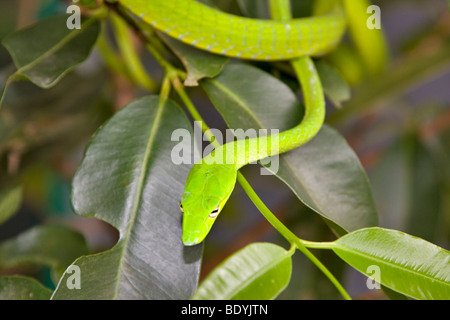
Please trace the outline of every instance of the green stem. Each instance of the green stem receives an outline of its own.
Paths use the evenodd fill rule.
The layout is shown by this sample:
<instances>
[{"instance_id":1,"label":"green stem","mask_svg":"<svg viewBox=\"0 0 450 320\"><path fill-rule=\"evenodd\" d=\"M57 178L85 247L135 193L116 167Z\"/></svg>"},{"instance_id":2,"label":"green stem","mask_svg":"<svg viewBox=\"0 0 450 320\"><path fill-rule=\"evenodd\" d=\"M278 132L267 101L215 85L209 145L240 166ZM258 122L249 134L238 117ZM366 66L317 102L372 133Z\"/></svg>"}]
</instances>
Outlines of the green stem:
<instances>
[{"instance_id":1,"label":"green stem","mask_svg":"<svg viewBox=\"0 0 450 320\"><path fill-rule=\"evenodd\" d=\"M102 22L102 29L96 44L99 51L108 69L113 71L113 72L128 78L132 80L128 72L126 67L123 62L119 57L114 50L107 37L106 28L105 24Z\"/></svg>"},{"instance_id":2,"label":"green stem","mask_svg":"<svg viewBox=\"0 0 450 320\"><path fill-rule=\"evenodd\" d=\"M185 80L186 76L187 76L185 71L179 69L174 66L164 58L162 54L155 48L153 44L150 40L146 38L147 42L148 41L145 45L146 48L152 55L161 67L165 70L167 74L169 74L172 80L176 77L180 77Z\"/></svg>"},{"instance_id":3,"label":"green stem","mask_svg":"<svg viewBox=\"0 0 450 320\"><path fill-rule=\"evenodd\" d=\"M215 148L220 147L220 145L211 132L209 128L204 121L187 94L184 89L184 87L181 82L178 78L174 78L172 82L175 90L187 108L189 113L190 113L194 120L201 123L201 129L203 133Z\"/></svg>"},{"instance_id":4,"label":"green stem","mask_svg":"<svg viewBox=\"0 0 450 320\"><path fill-rule=\"evenodd\" d=\"M340 283L328 269L306 248L304 244L307 243L310 245L317 245L317 243L313 243L301 240L279 221L261 200L244 178L238 175L238 181L264 216L287 240L296 245L296 247L322 271L333 284L345 299L351 300L351 298ZM271 0L269 1L272 19L284 21L292 19L290 0ZM297 67L300 60L292 60L291 63L300 82L303 77L301 76L300 71ZM330 247L324 246L322 242L318 247L330 249L328 248Z\"/></svg>"},{"instance_id":5,"label":"green stem","mask_svg":"<svg viewBox=\"0 0 450 320\"><path fill-rule=\"evenodd\" d=\"M270 10L272 18L275 20L287 20L291 19L291 10L290 1L288 0L270 0L269 5Z\"/></svg>"},{"instance_id":6,"label":"green stem","mask_svg":"<svg viewBox=\"0 0 450 320\"><path fill-rule=\"evenodd\" d=\"M169 76L165 76L161 87L160 94L160 101L165 103L167 100L169 96L171 88L170 79L170 77Z\"/></svg>"},{"instance_id":7,"label":"green stem","mask_svg":"<svg viewBox=\"0 0 450 320\"><path fill-rule=\"evenodd\" d=\"M332 249L334 245L334 242L316 242L304 240L300 240L305 247L313 249Z\"/></svg>"},{"instance_id":8,"label":"green stem","mask_svg":"<svg viewBox=\"0 0 450 320\"><path fill-rule=\"evenodd\" d=\"M15 81L18 78L16 74L14 74L9 77L8 78L3 88L0 92L0 111L3 103L3 101L6 95L6 92L11 83Z\"/></svg>"},{"instance_id":9,"label":"green stem","mask_svg":"<svg viewBox=\"0 0 450 320\"><path fill-rule=\"evenodd\" d=\"M254 191L251 186L242 174L238 171L237 179L240 184L252 201L264 216L275 229L301 252L311 261L317 266L337 289L346 300L351 300L351 298L340 283L328 269L305 247L304 243L306 243L312 247L324 249L330 249L331 247L330 243L318 243L301 240L293 233L271 212Z\"/></svg>"},{"instance_id":10,"label":"green stem","mask_svg":"<svg viewBox=\"0 0 450 320\"><path fill-rule=\"evenodd\" d=\"M115 34L118 46L124 60L128 68L129 74L138 85L152 92L156 92L157 85L154 80L149 77L138 55L132 42L132 38L125 21L121 17L114 13L111 14L111 19Z\"/></svg>"},{"instance_id":11,"label":"green stem","mask_svg":"<svg viewBox=\"0 0 450 320\"><path fill-rule=\"evenodd\" d=\"M159 52L159 51L155 49L153 45L148 42L145 45L146 48L152 55L156 60L160 66L164 68L166 72L172 69L175 69L169 62L165 60L163 56Z\"/></svg>"}]
</instances>

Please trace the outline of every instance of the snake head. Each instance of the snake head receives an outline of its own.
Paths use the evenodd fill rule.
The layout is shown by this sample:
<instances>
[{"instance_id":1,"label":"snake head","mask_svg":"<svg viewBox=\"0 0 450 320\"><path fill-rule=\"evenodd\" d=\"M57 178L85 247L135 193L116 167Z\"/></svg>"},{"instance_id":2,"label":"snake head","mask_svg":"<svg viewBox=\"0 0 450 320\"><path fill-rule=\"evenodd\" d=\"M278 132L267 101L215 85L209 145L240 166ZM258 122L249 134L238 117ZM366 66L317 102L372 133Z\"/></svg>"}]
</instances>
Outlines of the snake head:
<instances>
[{"instance_id":1,"label":"snake head","mask_svg":"<svg viewBox=\"0 0 450 320\"><path fill-rule=\"evenodd\" d=\"M185 246L190 246L201 243L207 235L233 190L236 182L237 170L235 165L221 164L208 164L203 163L194 165L189 174L186 182L185 189L180 202L180 208L183 213L183 223L182 240Z\"/></svg>"}]
</instances>

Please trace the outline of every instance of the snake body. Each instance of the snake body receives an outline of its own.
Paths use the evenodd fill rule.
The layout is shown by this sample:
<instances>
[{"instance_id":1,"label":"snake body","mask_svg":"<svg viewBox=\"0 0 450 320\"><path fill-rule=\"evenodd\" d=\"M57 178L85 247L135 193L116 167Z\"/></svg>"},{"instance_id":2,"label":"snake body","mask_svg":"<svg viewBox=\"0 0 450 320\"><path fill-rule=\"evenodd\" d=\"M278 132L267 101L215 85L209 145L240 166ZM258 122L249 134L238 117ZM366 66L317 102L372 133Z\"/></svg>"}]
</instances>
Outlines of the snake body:
<instances>
[{"instance_id":1,"label":"snake body","mask_svg":"<svg viewBox=\"0 0 450 320\"><path fill-rule=\"evenodd\" d=\"M321 84L313 62L308 56L294 59L293 65L299 75L305 102L305 113L301 123L290 129L274 135L236 141L225 144L215 149L200 161L194 165L189 174L181 200L181 207L184 212L183 219L183 229L182 240L185 245L194 245L200 243L210 231L213 224L233 191L236 181L238 170L244 166L257 160L283 153L303 145L312 139L319 131L324 121L325 115L325 102Z\"/></svg>"},{"instance_id":2,"label":"snake body","mask_svg":"<svg viewBox=\"0 0 450 320\"><path fill-rule=\"evenodd\" d=\"M251 19L228 14L212 8L193 0L119 0L120 4L140 19L172 37L201 49L228 56L256 60L290 60L299 77L305 102L305 114L300 124L279 134L251 139L241 140L225 144L217 148L193 166L186 181L185 189L180 202L180 207L183 212L183 223L182 240L185 245L194 245L203 241L232 192L236 183L237 171L246 164L296 148L310 141L321 128L325 115L325 104L322 87L313 62L308 56L322 54L335 47L345 31L345 16L338 6L331 13L321 16L283 21Z\"/></svg>"},{"instance_id":3,"label":"snake body","mask_svg":"<svg viewBox=\"0 0 450 320\"><path fill-rule=\"evenodd\" d=\"M218 54L254 60L286 60L305 55L313 55L327 52L337 44L345 29L345 17L343 11L337 7L332 13L322 16L290 20L286 22L280 21L254 19L237 16L220 11L193 0L120 0L120 3L140 19L172 37L198 48Z\"/></svg>"}]
</instances>

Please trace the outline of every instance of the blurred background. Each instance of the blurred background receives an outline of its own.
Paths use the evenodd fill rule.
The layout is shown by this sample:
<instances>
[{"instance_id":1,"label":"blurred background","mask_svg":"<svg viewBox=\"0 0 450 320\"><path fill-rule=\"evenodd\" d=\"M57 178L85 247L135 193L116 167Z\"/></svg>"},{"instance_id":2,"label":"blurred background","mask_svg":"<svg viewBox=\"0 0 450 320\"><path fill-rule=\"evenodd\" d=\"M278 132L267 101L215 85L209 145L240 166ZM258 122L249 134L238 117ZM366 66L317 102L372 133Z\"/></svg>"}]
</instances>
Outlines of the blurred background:
<instances>
[{"instance_id":1,"label":"blurred background","mask_svg":"<svg viewBox=\"0 0 450 320\"><path fill-rule=\"evenodd\" d=\"M449 250L450 246L450 23L449 2L444 0L381 0L372 2L380 6L383 28L388 42L391 59L388 69L376 78L368 79L358 72L357 61L349 61L348 67L340 72L352 86L352 98L338 110L330 104L327 122L341 132L358 155L369 177L378 211L380 226L400 230L425 239ZM113 246L118 236L116 231L104 222L75 216L70 205L70 183L87 142L96 129L118 109L138 96L145 93L105 67L98 53L94 52L91 58L51 89L43 90L27 82L18 82L11 85L0 113L0 195L16 185L23 186L23 201L19 212L0 227L0 242L38 224L55 222L69 226L83 233L92 252L101 251ZM260 214L238 185L205 246L202 278L227 256L251 242L269 241L287 245ZM327 241L334 237L322 220L303 205L284 184L274 177L259 175L259 167L247 166L243 171L256 191L274 213L302 239ZM59 13L65 13L67 2L55 0L0 0L0 38L37 20ZM329 281L306 259L296 253L291 283L280 299L333 299L341 298ZM367 290L365 278L345 265L332 252L314 251L317 255L343 282L351 295L357 299L385 299L382 290ZM210 127L224 129L224 123L200 89L189 89L196 105ZM5 48L0 45L0 81L3 85L14 69L11 58ZM49 287L54 286L45 268L21 270L0 270L0 274L28 273L37 276ZM143 60L154 78L161 79L162 71L151 57L143 52ZM223 1L223 9L234 11L237 5L234 1ZM305 0L300 7L307 8L310 2Z\"/></svg>"}]
</instances>

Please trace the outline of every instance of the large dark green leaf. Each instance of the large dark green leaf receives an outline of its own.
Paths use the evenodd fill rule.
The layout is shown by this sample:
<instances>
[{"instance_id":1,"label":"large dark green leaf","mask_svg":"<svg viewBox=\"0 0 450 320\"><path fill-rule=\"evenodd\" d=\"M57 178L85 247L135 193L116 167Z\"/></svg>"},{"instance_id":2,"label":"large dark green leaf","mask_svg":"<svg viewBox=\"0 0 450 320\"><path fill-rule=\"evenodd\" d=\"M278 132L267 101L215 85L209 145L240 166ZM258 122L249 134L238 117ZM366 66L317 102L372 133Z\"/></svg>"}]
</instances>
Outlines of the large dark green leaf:
<instances>
[{"instance_id":1,"label":"large dark green leaf","mask_svg":"<svg viewBox=\"0 0 450 320\"><path fill-rule=\"evenodd\" d=\"M235 253L223 262L209 274L199 287L191 299L198 300L225 300L234 299L239 300L272 299L276 298L281 291L287 286L290 280L292 270L291 253L276 245L268 243L254 243Z\"/></svg>"},{"instance_id":2,"label":"large dark green leaf","mask_svg":"<svg viewBox=\"0 0 450 320\"><path fill-rule=\"evenodd\" d=\"M40 87L44 88L48 88L52 86L65 74L83 61L88 57L97 38L100 29L99 22L93 18L87 19L82 21L81 28L72 30L67 27L67 20L68 16L64 15L43 20L25 29L17 31L10 35L4 38L2 42L11 55L18 70L11 76L8 82L9 83L13 80L24 78L28 79Z\"/></svg>"},{"instance_id":3,"label":"large dark green leaf","mask_svg":"<svg viewBox=\"0 0 450 320\"><path fill-rule=\"evenodd\" d=\"M357 156L344 139L336 130L325 125L311 143L284 155L280 159L280 168L276 175L285 182L306 205L333 222L348 232L362 228L377 225L378 220L369 182ZM341 230L336 230L341 234Z\"/></svg>"},{"instance_id":4,"label":"large dark green leaf","mask_svg":"<svg viewBox=\"0 0 450 320\"><path fill-rule=\"evenodd\" d=\"M93 255L80 258L74 264L80 268L82 283L80 290L71 290L66 287L66 280L70 275L66 274L60 282L52 299L186 299L193 293L197 285L202 246L184 247L181 241L181 214L179 208L179 201L190 166L186 165L175 165L171 158L172 147L182 142L189 150L191 146L190 141L175 142L171 140L172 132L177 129L184 129L186 133L191 134L191 127L187 118L180 108L172 102L161 103L159 96L148 96L135 101L122 109L96 133L87 148L83 160L74 177L72 187L72 204L77 213L84 216L102 219L117 228L120 233L120 239L112 249Z\"/></svg>"},{"instance_id":5,"label":"large dark green leaf","mask_svg":"<svg viewBox=\"0 0 450 320\"><path fill-rule=\"evenodd\" d=\"M198 86L198 81L204 78L211 78L219 74L229 59L226 57L214 54L204 51L183 43L182 42L162 34L160 36L165 42L176 54L183 64L187 71L187 77L183 83L187 86Z\"/></svg>"},{"instance_id":6,"label":"large dark green leaf","mask_svg":"<svg viewBox=\"0 0 450 320\"><path fill-rule=\"evenodd\" d=\"M374 276L373 271L377 270L379 282L389 288L416 299L439 299L446 300L450 299L450 252L424 240L395 230L376 228L368 228L349 233L334 242L332 248L342 259L359 271L369 276Z\"/></svg>"},{"instance_id":7,"label":"large dark green leaf","mask_svg":"<svg viewBox=\"0 0 450 320\"><path fill-rule=\"evenodd\" d=\"M369 176L372 183L376 202L380 215L380 226L401 230L416 235L429 241L437 241L442 201L442 190L441 177L438 164L426 146L414 135L408 134L390 147L375 166L369 172Z\"/></svg>"},{"instance_id":8,"label":"large dark green leaf","mask_svg":"<svg viewBox=\"0 0 450 320\"><path fill-rule=\"evenodd\" d=\"M77 258L88 253L88 249L84 237L80 234L66 227L54 225L44 225L35 227L1 243L0 244L0 268L10 268L28 264L35 264L49 266L54 270L53 278L57 281L67 267Z\"/></svg>"},{"instance_id":9,"label":"large dark green leaf","mask_svg":"<svg viewBox=\"0 0 450 320\"><path fill-rule=\"evenodd\" d=\"M365 173L356 155L339 133L333 129L325 125L316 138L309 143L297 149L280 156L279 170L275 172L276 176L286 183L302 202L327 219L333 222L345 230L350 231L377 224L377 215L373 201L370 187ZM301 121L301 105L292 91L281 81L258 69L245 65L233 65L229 64L216 79L205 79L202 84L215 106L224 118L230 128L237 129L261 128L285 130L291 128ZM272 171L276 170L275 166Z\"/></svg>"},{"instance_id":10,"label":"large dark green leaf","mask_svg":"<svg viewBox=\"0 0 450 320\"><path fill-rule=\"evenodd\" d=\"M52 292L49 288L47 288L37 281L32 278L21 276L4 276L0 278L0 300L49 300L51 296Z\"/></svg>"}]
</instances>

